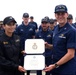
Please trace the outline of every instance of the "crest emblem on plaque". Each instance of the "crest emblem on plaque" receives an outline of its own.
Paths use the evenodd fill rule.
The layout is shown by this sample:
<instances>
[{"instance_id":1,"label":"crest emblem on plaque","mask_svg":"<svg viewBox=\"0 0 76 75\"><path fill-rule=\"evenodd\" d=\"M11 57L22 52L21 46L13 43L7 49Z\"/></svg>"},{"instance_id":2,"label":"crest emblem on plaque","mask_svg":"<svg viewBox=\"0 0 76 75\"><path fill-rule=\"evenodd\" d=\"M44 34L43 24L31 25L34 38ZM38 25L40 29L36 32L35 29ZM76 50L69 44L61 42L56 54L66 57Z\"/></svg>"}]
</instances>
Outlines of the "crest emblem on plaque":
<instances>
[{"instance_id":1,"label":"crest emblem on plaque","mask_svg":"<svg viewBox=\"0 0 76 75\"><path fill-rule=\"evenodd\" d=\"M35 42L32 47L35 51L37 48L37 46Z\"/></svg>"}]
</instances>

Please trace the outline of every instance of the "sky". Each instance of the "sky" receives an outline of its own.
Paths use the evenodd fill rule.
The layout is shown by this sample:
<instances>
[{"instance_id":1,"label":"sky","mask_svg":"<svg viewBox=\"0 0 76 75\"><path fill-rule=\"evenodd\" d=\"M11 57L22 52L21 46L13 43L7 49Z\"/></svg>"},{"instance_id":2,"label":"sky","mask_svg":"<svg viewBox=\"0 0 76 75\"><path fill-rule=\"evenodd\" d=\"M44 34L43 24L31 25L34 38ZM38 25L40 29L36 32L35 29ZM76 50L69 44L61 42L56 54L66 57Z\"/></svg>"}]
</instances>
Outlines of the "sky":
<instances>
[{"instance_id":1,"label":"sky","mask_svg":"<svg viewBox=\"0 0 76 75\"><path fill-rule=\"evenodd\" d=\"M30 16L34 16L34 21L36 21L39 25L41 23L41 19L46 16L48 16L50 18L55 18L54 15L54 10L56 5L62 4L66 5L68 9L68 13L73 15L74 20L72 21L75 22L76 12L76 1L74 0L0 0L0 20L3 20L5 17L10 16L14 17L18 24L21 24L22 22L22 17L23 13L27 12L27 14L28 12Z\"/></svg>"}]
</instances>

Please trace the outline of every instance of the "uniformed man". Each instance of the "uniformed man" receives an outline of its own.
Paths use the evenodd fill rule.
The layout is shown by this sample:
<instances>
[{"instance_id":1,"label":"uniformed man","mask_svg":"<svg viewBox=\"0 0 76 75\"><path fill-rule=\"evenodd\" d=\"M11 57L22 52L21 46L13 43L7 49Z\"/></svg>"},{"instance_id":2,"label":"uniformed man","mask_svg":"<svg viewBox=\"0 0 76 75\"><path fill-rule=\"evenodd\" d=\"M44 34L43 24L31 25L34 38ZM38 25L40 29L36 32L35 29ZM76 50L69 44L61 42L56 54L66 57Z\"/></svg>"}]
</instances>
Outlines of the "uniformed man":
<instances>
[{"instance_id":1,"label":"uniformed man","mask_svg":"<svg viewBox=\"0 0 76 75\"><path fill-rule=\"evenodd\" d=\"M48 16L43 17L49 21L49 16L48 18ZM42 28L40 24L39 29L40 31ZM48 28L50 24L50 23L51 22L48 22Z\"/></svg>"},{"instance_id":2,"label":"uniformed man","mask_svg":"<svg viewBox=\"0 0 76 75\"><path fill-rule=\"evenodd\" d=\"M21 66L19 64L19 58L20 58L22 54L21 53L22 50L20 44L21 46L20 41L19 36L18 36L13 33L15 29L16 25L16 22L14 18L10 16L6 17L3 21L4 27L5 32L1 35L3 36L0 36L0 75L21 75L21 72L25 72L25 69Z\"/></svg>"},{"instance_id":3,"label":"uniformed man","mask_svg":"<svg viewBox=\"0 0 76 75\"><path fill-rule=\"evenodd\" d=\"M38 30L38 26L36 22L34 21L34 17L32 16L30 16L30 20L29 24L33 25L35 28L36 33Z\"/></svg>"},{"instance_id":4,"label":"uniformed man","mask_svg":"<svg viewBox=\"0 0 76 75\"><path fill-rule=\"evenodd\" d=\"M55 28L54 23L54 19L51 18L50 20L50 24L49 27L52 32L54 31L54 26Z\"/></svg>"},{"instance_id":5,"label":"uniformed man","mask_svg":"<svg viewBox=\"0 0 76 75\"><path fill-rule=\"evenodd\" d=\"M22 18L23 20L22 24L17 27L15 33L20 36L21 41L21 45L24 51L25 47L25 43L26 39L31 39L35 38L35 29L33 25L29 24L29 14L28 13L24 13ZM23 61L24 57L22 57L21 59L21 63L22 67L23 65L24 59ZM30 75L30 73L31 72L27 71L27 75Z\"/></svg>"},{"instance_id":6,"label":"uniformed man","mask_svg":"<svg viewBox=\"0 0 76 75\"><path fill-rule=\"evenodd\" d=\"M52 75L75 75L76 71L76 57L75 53L76 45L76 31L74 27L73 27L68 23L67 22L68 13L67 8L65 5L57 5L55 8L55 16L57 20L58 24L59 23L56 27L53 33L53 64L45 68L45 71L52 71Z\"/></svg>"},{"instance_id":7,"label":"uniformed man","mask_svg":"<svg viewBox=\"0 0 76 75\"><path fill-rule=\"evenodd\" d=\"M44 17L41 21L41 25L42 29L37 32L35 36L35 38L39 39L43 39L45 42L46 43L50 44L48 45L52 44L52 32L49 28L48 26L49 26L48 22L50 21L45 18ZM45 62L46 66L49 66L51 64L52 58L52 50L51 50L47 48L45 50L44 56L45 54ZM42 75L42 71L37 71L37 75ZM50 75L50 72L46 72L46 75Z\"/></svg>"},{"instance_id":8,"label":"uniformed man","mask_svg":"<svg viewBox=\"0 0 76 75\"><path fill-rule=\"evenodd\" d=\"M69 14L67 18L68 23L74 27L76 28L76 26L73 22L73 18L72 14Z\"/></svg>"},{"instance_id":9,"label":"uniformed man","mask_svg":"<svg viewBox=\"0 0 76 75\"><path fill-rule=\"evenodd\" d=\"M3 21L0 21L0 34L1 36L4 32L3 23Z\"/></svg>"},{"instance_id":10,"label":"uniformed man","mask_svg":"<svg viewBox=\"0 0 76 75\"><path fill-rule=\"evenodd\" d=\"M54 20L54 26L58 25L57 24L57 20L55 18Z\"/></svg>"}]
</instances>

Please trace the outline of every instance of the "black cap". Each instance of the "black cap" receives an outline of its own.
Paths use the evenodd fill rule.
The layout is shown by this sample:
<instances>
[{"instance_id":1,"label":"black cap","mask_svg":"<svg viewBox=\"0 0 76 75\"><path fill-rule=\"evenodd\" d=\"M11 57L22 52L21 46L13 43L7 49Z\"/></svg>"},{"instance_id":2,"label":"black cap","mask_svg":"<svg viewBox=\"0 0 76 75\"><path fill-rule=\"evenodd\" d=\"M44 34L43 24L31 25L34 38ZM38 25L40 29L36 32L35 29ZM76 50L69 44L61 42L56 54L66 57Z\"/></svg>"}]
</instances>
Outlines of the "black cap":
<instances>
[{"instance_id":1,"label":"black cap","mask_svg":"<svg viewBox=\"0 0 76 75\"><path fill-rule=\"evenodd\" d=\"M50 24L54 24L54 19L50 19Z\"/></svg>"},{"instance_id":2,"label":"black cap","mask_svg":"<svg viewBox=\"0 0 76 75\"><path fill-rule=\"evenodd\" d=\"M34 17L32 16L30 16L30 19L34 19Z\"/></svg>"},{"instance_id":3,"label":"black cap","mask_svg":"<svg viewBox=\"0 0 76 75\"><path fill-rule=\"evenodd\" d=\"M48 16L43 17L46 19L47 19L48 23L50 23L50 20Z\"/></svg>"},{"instance_id":4,"label":"black cap","mask_svg":"<svg viewBox=\"0 0 76 75\"><path fill-rule=\"evenodd\" d=\"M41 23L49 23L49 20L45 18L44 17L41 21Z\"/></svg>"},{"instance_id":5,"label":"black cap","mask_svg":"<svg viewBox=\"0 0 76 75\"><path fill-rule=\"evenodd\" d=\"M28 13L24 13L23 16L24 18L28 18L29 16L29 14Z\"/></svg>"},{"instance_id":6,"label":"black cap","mask_svg":"<svg viewBox=\"0 0 76 75\"><path fill-rule=\"evenodd\" d=\"M9 17L6 17L3 21L4 26L5 24L9 24L11 22L17 23L13 17L11 16L7 16Z\"/></svg>"},{"instance_id":7,"label":"black cap","mask_svg":"<svg viewBox=\"0 0 76 75\"><path fill-rule=\"evenodd\" d=\"M72 14L69 14L67 19L73 19L73 18Z\"/></svg>"},{"instance_id":8,"label":"black cap","mask_svg":"<svg viewBox=\"0 0 76 75\"><path fill-rule=\"evenodd\" d=\"M48 20L49 20L49 17L47 16L43 17Z\"/></svg>"},{"instance_id":9,"label":"black cap","mask_svg":"<svg viewBox=\"0 0 76 75\"><path fill-rule=\"evenodd\" d=\"M66 12L67 14L67 9L66 5L57 5L55 8L55 12L54 13L62 12Z\"/></svg>"}]
</instances>

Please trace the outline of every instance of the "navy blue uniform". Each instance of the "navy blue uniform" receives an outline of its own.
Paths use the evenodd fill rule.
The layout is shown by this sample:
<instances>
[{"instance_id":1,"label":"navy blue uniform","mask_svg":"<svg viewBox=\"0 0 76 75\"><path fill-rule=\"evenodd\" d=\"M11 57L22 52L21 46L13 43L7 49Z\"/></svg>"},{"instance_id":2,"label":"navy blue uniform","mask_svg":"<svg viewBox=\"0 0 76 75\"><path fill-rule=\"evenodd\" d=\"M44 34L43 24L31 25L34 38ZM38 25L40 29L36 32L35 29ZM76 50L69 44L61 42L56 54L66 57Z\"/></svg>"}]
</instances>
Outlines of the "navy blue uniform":
<instances>
[{"instance_id":1,"label":"navy blue uniform","mask_svg":"<svg viewBox=\"0 0 76 75\"><path fill-rule=\"evenodd\" d=\"M42 28L40 24L39 29L40 31Z\"/></svg>"},{"instance_id":2,"label":"navy blue uniform","mask_svg":"<svg viewBox=\"0 0 76 75\"><path fill-rule=\"evenodd\" d=\"M40 39L42 39L49 44L52 44L52 32L48 27L48 30L46 31L41 30L37 32L35 38ZM49 49L45 49L45 54L44 52L45 58L45 63L48 67L51 63L51 61L52 51ZM41 71L39 72L38 70L37 75L42 75L42 73L41 72L43 71ZM46 72L46 75L50 75L50 72Z\"/></svg>"},{"instance_id":3,"label":"navy blue uniform","mask_svg":"<svg viewBox=\"0 0 76 75\"><path fill-rule=\"evenodd\" d=\"M71 24L76 28L76 24L75 23Z\"/></svg>"},{"instance_id":4,"label":"navy blue uniform","mask_svg":"<svg viewBox=\"0 0 76 75\"><path fill-rule=\"evenodd\" d=\"M21 51L20 40L18 36L16 35L11 36L13 37L8 37L4 32L4 35L3 33L1 37L0 35L0 75L21 75L19 71L18 70L19 63L19 59L21 56Z\"/></svg>"},{"instance_id":5,"label":"navy blue uniform","mask_svg":"<svg viewBox=\"0 0 76 75\"><path fill-rule=\"evenodd\" d=\"M27 39L32 39L33 37L34 35L35 37L35 31L34 26L30 25L32 24L24 25L24 23L21 24L21 25L17 27L15 33L20 36L20 37L22 44L23 51L24 49L25 40Z\"/></svg>"},{"instance_id":6,"label":"navy blue uniform","mask_svg":"<svg viewBox=\"0 0 76 75\"><path fill-rule=\"evenodd\" d=\"M55 63L61 59L67 52L67 49L72 48L76 49L76 31L70 24L66 23L66 25L60 28L59 29L59 25L57 25L53 33L53 44L54 48L53 53L53 63ZM52 75L75 75L76 69L76 56L70 60L66 63L62 65L58 68L53 70L53 72L54 74Z\"/></svg>"},{"instance_id":7,"label":"navy blue uniform","mask_svg":"<svg viewBox=\"0 0 76 75\"><path fill-rule=\"evenodd\" d=\"M4 29L1 29L0 31L0 35L2 35L4 33Z\"/></svg>"},{"instance_id":8,"label":"navy blue uniform","mask_svg":"<svg viewBox=\"0 0 76 75\"><path fill-rule=\"evenodd\" d=\"M37 23L35 22L29 22L29 24L33 25L36 31L38 28Z\"/></svg>"}]
</instances>

